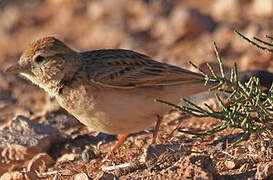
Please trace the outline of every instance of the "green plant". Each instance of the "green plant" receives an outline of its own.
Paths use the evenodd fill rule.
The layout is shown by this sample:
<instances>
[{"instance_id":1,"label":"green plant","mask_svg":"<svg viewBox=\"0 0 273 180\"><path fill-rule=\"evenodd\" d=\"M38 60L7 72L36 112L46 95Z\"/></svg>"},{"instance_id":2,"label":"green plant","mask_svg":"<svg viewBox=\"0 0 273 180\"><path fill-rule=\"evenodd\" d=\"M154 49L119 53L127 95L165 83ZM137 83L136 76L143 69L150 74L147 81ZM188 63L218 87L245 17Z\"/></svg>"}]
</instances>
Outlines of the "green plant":
<instances>
[{"instance_id":1,"label":"green plant","mask_svg":"<svg viewBox=\"0 0 273 180\"><path fill-rule=\"evenodd\" d=\"M271 43L266 41L264 41L256 37L253 37L253 39L260 43L263 45L259 45L259 44L251 40L245 36L241 34L241 33L236 30L234 32L238 35L243 39L247 41L250 44L257 48L270 53L273 53L273 49L268 48L271 47L273 47L273 37L267 35L265 36L270 42L271 40ZM265 46L261 46L264 45L265 45ZM270 47L265 47L268 46Z\"/></svg>"},{"instance_id":2,"label":"green plant","mask_svg":"<svg viewBox=\"0 0 273 180\"><path fill-rule=\"evenodd\" d=\"M158 102L169 105L178 110L192 116L199 117L212 117L221 120L221 124L211 129L201 133L196 133L184 130L180 128L179 131L185 133L195 135L192 137L198 137L210 135L228 128L239 128L244 132L242 137L235 143L248 139L251 133L257 133L266 131L270 133L272 128L267 124L273 120L273 84L269 90L265 92L261 90L259 77L251 77L247 83L243 83L238 80L238 74L236 62L230 73L230 78L226 77L226 73L224 72L222 59L217 48L216 43L214 43L214 49L218 61L221 74L220 76L216 74L213 68L208 63L207 65L211 73L212 74L207 74L191 62L189 63L200 72L204 76L205 84L212 82L217 82L216 86L210 89L210 91L222 91L228 94L228 98L224 100L218 95L215 97L222 107L217 111L205 103L205 109L185 99L182 100L188 105L181 106L173 104L163 100L155 100ZM246 39L257 47L268 52L272 52L272 50L268 48L262 47L251 41L237 31L234 31L243 38ZM264 44L264 41L258 40L260 42Z\"/></svg>"}]
</instances>

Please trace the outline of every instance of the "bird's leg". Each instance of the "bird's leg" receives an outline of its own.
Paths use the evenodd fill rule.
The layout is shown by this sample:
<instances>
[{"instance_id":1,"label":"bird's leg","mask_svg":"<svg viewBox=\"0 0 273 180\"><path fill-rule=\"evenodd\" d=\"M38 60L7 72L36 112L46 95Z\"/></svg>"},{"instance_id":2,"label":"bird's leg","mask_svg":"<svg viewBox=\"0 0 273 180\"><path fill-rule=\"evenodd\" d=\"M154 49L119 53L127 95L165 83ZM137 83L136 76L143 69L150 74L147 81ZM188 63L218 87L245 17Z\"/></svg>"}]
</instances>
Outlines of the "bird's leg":
<instances>
[{"instance_id":1,"label":"bird's leg","mask_svg":"<svg viewBox=\"0 0 273 180\"><path fill-rule=\"evenodd\" d=\"M155 128L153 134L152 144L155 144L156 143L156 139L158 134L158 132L161 122L163 118L161 116L157 115L157 120Z\"/></svg>"},{"instance_id":2,"label":"bird's leg","mask_svg":"<svg viewBox=\"0 0 273 180\"><path fill-rule=\"evenodd\" d=\"M162 120L162 117L158 115L157 116L157 120L155 128L153 134L152 144L155 144L156 142L157 137L159 128ZM129 134L126 134L121 136L116 144L111 151L112 153L116 152L120 145L124 142L128 135Z\"/></svg>"},{"instance_id":3,"label":"bird's leg","mask_svg":"<svg viewBox=\"0 0 273 180\"><path fill-rule=\"evenodd\" d=\"M116 152L120 145L124 142L128 135L129 134L125 134L121 136L116 144L111 151L112 153Z\"/></svg>"}]
</instances>

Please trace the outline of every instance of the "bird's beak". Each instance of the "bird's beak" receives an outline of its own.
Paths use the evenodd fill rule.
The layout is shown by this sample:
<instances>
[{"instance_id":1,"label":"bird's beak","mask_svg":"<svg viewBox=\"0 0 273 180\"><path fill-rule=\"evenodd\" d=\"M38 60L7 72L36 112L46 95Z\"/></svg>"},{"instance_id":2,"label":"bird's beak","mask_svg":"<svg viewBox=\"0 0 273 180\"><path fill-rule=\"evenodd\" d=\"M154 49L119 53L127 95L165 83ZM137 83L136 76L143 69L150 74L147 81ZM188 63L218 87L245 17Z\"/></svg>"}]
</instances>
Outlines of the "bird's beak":
<instances>
[{"instance_id":1,"label":"bird's beak","mask_svg":"<svg viewBox=\"0 0 273 180\"><path fill-rule=\"evenodd\" d=\"M21 67L23 66L21 66L17 63L9 67L4 71L7 73L14 74L23 72L25 70Z\"/></svg>"}]
</instances>

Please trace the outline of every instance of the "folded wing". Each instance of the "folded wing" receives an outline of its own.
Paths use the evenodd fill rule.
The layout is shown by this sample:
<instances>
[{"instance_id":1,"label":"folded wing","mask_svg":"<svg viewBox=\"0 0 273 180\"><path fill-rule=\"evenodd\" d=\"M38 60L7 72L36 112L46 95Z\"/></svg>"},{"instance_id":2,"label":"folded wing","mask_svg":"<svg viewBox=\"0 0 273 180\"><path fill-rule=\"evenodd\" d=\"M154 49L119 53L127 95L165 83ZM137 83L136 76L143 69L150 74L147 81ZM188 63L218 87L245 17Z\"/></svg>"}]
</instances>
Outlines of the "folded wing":
<instances>
[{"instance_id":1,"label":"folded wing","mask_svg":"<svg viewBox=\"0 0 273 180\"><path fill-rule=\"evenodd\" d=\"M89 68L89 79L93 82L107 87L128 89L131 88L149 86L159 86L176 85L185 83L198 82L203 81L203 77L196 73L174 66L163 63L158 62L151 59L147 56L128 50L116 49L118 50L100 50L85 52L80 53L87 59L85 67Z\"/></svg>"}]
</instances>

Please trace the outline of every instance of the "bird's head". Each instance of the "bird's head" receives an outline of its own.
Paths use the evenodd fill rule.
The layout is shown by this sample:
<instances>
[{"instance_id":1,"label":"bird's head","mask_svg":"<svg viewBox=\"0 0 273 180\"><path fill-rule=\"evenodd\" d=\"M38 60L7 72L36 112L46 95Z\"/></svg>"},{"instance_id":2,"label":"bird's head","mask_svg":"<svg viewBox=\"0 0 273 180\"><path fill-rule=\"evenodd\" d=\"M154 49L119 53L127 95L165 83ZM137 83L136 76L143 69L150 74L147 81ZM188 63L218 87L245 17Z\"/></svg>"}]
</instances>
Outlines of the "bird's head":
<instances>
[{"instance_id":1,"label":"bird's head","mask_svg":"<svg viewBox=\"0 0 273 180\"><path fill-rule=\"evenodd\" d=\"M54 37L45 37L33 42L33 43L28 46L21 56L17 63L7 68L6 71L8 73L19 73L26 77L35 84L39 85L41 87L47 91L51 94L52 93L50 87L54 89L66 76L70 76L73 71L74 66L76 66L78 60L80 62L80 55L76 52L71 49L62 42Z\"/></svg>"}]
</instances>

